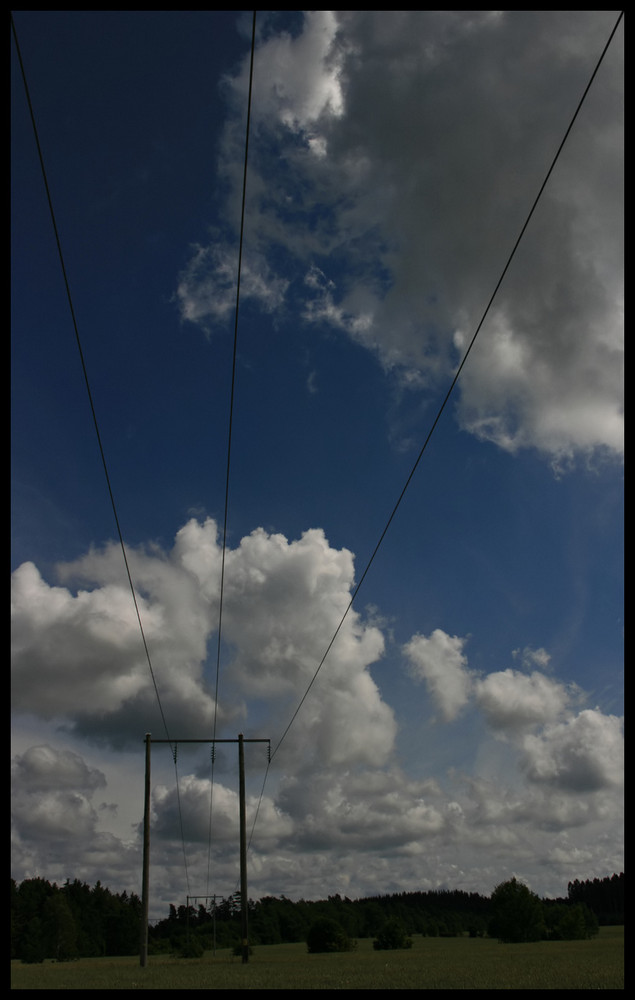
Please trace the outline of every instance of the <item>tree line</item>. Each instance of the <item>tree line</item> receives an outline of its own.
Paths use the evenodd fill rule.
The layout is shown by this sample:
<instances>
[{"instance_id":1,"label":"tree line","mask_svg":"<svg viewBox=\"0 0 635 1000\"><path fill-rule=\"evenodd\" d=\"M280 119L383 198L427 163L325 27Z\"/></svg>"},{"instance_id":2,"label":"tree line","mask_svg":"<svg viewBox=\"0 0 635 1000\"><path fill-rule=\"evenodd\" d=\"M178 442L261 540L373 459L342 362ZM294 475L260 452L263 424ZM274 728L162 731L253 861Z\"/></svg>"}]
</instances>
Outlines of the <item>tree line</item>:
<instances>
[{"instance_id":1,"label":"tree line","mask_svg":"<svg viewBox=\"0 0 635 1000\"><path fill-rule=\"evenodd\" d=\"M415 934L430 936L495 936L502 941L593 937L599 924L624 922L624 873L607 878L569 882L567 898L542 900L514 878L496 887L491 897L459 890L413 891L356 899L334 895L318 901L293 901L283 896L249 900L249 938L251 946L309 941L311 929L319 923L340 928L336 940L352 942L359 938L375 938L377 947L408 947L385 942L408 941ZM134 955L139 951L141 900L133 893L113 893L99 882L92 888L78 880L58 886L38 877L18 884L12 879L11 914L12 958L36 963L46 958L64 961L82 957ZM169 907L169 915L149 927L149 953L201 954L205 950L238 946L241 938L240 892L223 899Z\"/></svg>"},{"instance_id":2,"label":"tree line","mask_svg":"<svg viewBox=\"0 0 635 1000\"><path fill-rule=\"evenodd\" d=\"M582 882L577 880L568 883L568 900L574 903L584 903L591 908L596 915L601 925L620 925L624 923L624 873L601 879L596 878Z\"/></svg>"},{"instance_id":3,"label":"tree line","mask_svg":"<svg viewBox=\"0 0 635 1000\"><path fill-rule=\"evenodd\" d=\"M11 879L11 957L27 962L40 962L46 959L66 961L84 957L133 955L139 951L141 910L141 900L133 893L113 893L98 881L92 888L78 880L67 880L62 887L41 878L32 878L18 884Z\"/></svg>"}]
</instances>

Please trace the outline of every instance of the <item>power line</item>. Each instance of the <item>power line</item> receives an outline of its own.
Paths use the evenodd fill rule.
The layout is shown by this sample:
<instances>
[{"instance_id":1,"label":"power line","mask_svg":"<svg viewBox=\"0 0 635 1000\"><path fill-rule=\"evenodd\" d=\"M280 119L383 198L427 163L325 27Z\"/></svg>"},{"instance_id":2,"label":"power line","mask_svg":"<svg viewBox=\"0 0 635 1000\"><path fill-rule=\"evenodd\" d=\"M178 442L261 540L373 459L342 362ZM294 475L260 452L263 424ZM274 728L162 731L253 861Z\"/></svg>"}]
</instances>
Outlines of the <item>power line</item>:
<instances>
[{"instance_id":1,"label":"power line","mask_svg":"<svg viewBox=\"0 0 635 1000\"><path fill-rule=\"evenodd\" d=\"M243 175L243 180L237 274L232 365L229 412L226 469L221 566L216 667L213 730L213 738L216 739L222 632L222 622L229 496L232 435L238 336L238 326L245 212L249 139L256 28L256 11L253 10L249 81ZM207 887L209 892L209 884L211 857L211 836L215 759L212 754L210 790Z\"/></svg>"},{"instance_id":2,"label":"power line","mask_svg":"<svg viewBox=\"0 0 635 1000\"><path fill-rule=\"evenodd\" d=\"M169 738L167 723L161 702L138 604L135 588L133 583L107 464L82 346L62 248L37 127L16 30L12 14L11 24L32 125L53 229L74 332L98 446L122 554L146 657L166 734Z\"/></svg>"},{"instance_id":3,"label":"power line","mask_svg":"<svg viewBox=\"0 0 635 1000\"><path fill-rule=\"evenodd\" d=\"M619 15L588 82L531 207L471 339L411 470L392 510L338 625L328 644L311 680L280 739L270 755L272 761L286 737L310 692L367 576L408 489L431 438L440 420L497 294L503 282L562 151L622 18L623 10Z\"/></svg>"},{"instance_id":4,"label":"power line","mask_svg":"<svg viewBox=\"0 0 635 1000\"><path fill-rule=\"evenodd\" d=\"M580 111L623 16L621 11L599 58L588 82L531 207L473 335L410 472L347 606L305 691L282 735L269 756L248 843L250 848L254 833L272 761L287 736L314 684L366 578L416 471L431 438L438 424L496 296L511 264Z\"/></svg>"},{"instance_id":5,"label":"power line","mask_svg":"<svg viewBox=\"0 0 635 1000\"><path fill-rule=\"evenodd\" d=\"M93 423L122 555L143 646L161 718L168 741L172 746L165 713L162 705L148 644L144 629L135 588L132 577L107 463L89 379L74 306L57 223L34 112L15 24L11 12L11 26L36 146L63 279ZM172 747L175 772L177 800L186 879L189 886L177 763L176 746Z\"/></svg>"}]
</instances>

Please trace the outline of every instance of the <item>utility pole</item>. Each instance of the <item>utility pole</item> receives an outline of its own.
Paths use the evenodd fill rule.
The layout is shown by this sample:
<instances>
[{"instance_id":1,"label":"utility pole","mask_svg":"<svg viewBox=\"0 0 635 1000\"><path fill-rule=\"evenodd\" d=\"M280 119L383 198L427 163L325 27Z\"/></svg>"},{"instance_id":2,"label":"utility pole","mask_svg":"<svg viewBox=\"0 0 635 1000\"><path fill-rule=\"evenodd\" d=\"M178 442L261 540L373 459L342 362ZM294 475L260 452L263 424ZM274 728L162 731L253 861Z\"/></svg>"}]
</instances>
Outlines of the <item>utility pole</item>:
<instances>
[{"instance_id":1,"label":"utility pole","mask_svg":"<svg viewBox=\"0 0 635 1000\"><path fill-rule=\"evenodd\" d=\"M149 858L150 800L150 755L151 735L147 733L145 739L146 750L145 759L145 781L144 804L142 889L142 911L140 933L140 967L145 967L147 963L148 944L149 894Z\"/></svg>"},{"instance_id":2,"label":"utility pole","mask_svg":"<svg viewBox=\"0 0 635 1000\"><path fill-rule=\"evenodd\" d=\"M243 965L248 963L249 948L248 943L248 905L247 882L247 852L245 806L244 744L243 735L239 733L239 796L240 818L240 870L241 892L241 952Z\"/></svg>"},{"instance_id":3,"label":"utility pole","mask_svg":"<svg viewBox=\"0 0 635 1000\"><path fill-rule=\"evenodd\" d=\"M249 948L248 941L247 849L245 795L244 743L262 742L270 744L270 740L266 738L245 740L241 733L237 739L196 739L174 740L162 739L153 741L150 734L146 734L145 740L146 746L145 794L144 813L142 895L140 963L142 968L147 964L148 938L149 891L150 823L150 749L152 743L168 743L175 746L179 743L238 743L239 755L239 800L240 822L240 873L241 895L241 938L242 964L248 963Z\"/></svg>"}]
</instances>

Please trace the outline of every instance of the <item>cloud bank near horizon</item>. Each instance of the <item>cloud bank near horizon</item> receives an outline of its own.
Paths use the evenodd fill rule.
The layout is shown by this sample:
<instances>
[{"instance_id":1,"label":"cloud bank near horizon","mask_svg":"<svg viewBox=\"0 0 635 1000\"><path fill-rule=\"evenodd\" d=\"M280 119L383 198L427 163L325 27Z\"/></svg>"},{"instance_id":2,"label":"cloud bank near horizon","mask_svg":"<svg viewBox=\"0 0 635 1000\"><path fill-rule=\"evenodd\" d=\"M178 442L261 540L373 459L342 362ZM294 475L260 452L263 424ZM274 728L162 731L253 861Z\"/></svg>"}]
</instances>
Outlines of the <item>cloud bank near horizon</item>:
<instances>
[{"instance_id":1,"label":"cloud bank near horizon","mask_svg":"<svg viewBox=\"0 0 635 1000\"><path fill-rule=\"evenodd\" d=\"M272 892L276 869L294 872L307 893L317 890L321 856L335 854L334 877L343 880L348 852L366 855L354 891L370 893L379 868L391 857L402 877L414 859L429 851L442 880L457 846L467 858L495 845L505 858L523 859L528 840L544 842L545 863L567 873L567 858L580 860L574 836L601 823L619 830L623 749L622 720L587 706L584 692L551 676L545 649L509 652L515 666L481 675L469 667L466 639L435 629L429 636L415 635L401 649L402 671L411 678L411 696L436 727L458 727L466 716L480 727L472 773L428 767L425 778L409 777L397 754L398 723L394 708L371 675L390 644L390 635L352 611L274 764L254 841L254 883ZM58 568L62 584L49 585L29 563L14 572L14 680L15 711L53 722L69 735L118 749L138 743L156 720L155 695L113 545ZM225 666L218 719L247 731L254 724L280 734L289 720L349 602L354 582L353 553L332 549L321 530L308 531L295 541L257 529L227 552L228 579L223 629L232 660ZM180 738L212 731L212 670L208 654L217 628L220 552L216 522L191 520L179 531L169 552L150 547L129 552L162 703L170 727ZM33 745L14 759L14 836L25 875L52 836L70 867L88 852L111 856L116 842L104 827L110 812L94 800L106 790L105 766L93 769L78 753ZM209 814L210 776L200 770L180 777L180 799L190 851L202 858ZM178 848L178 798L175 787L160 781L153 791L153 829L163 859L167 891L173 879L169 862ZM232 871L238 798L221 771L214 787L214 826L218 863L229 878ZM138 862L138 831L131 831L114 867ZM501 773L501 783L483 779L476 764L484 753ZM432 861L424 862L424 877L433 881ZM256 814L257 794L249 798L250 816ZM482 870L469 876L482 886Z\"/></svg>"}]
</instances>

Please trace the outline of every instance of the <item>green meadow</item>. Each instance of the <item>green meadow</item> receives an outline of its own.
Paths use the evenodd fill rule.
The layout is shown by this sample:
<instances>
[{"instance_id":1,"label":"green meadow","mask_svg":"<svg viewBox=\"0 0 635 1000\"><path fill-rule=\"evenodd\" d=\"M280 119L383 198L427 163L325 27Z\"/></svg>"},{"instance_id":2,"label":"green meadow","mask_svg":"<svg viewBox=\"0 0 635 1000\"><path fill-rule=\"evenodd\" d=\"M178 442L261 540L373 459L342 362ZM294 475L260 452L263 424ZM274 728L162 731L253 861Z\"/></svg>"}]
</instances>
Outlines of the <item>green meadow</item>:
<instances>
[{"instance_id":1,"label":"green meadow","mask_svg":"<svg viewBox=\"0 0 635 1000\"><path fill-rule=\"evenodd\" d=\"M400 951L374 951L370 940L360 940L355 950L347 953L308 955L305 943L257 947L246 965L226 950L207 954L201 959L181 960L163 956L151 956L143 970L137 958L84 959L67 963L46 962L35 966L11 962L11 989L20 989L294 989L622 989L624 985L624 927L604 927L593 940L518 944L501 944L489 938L431 938L414 935L412 949Z\"/></svg>"}]
</instances>

